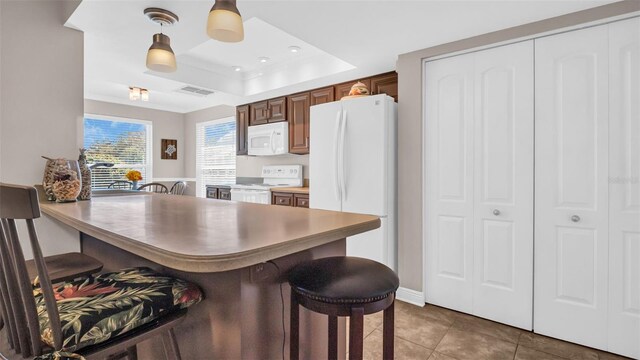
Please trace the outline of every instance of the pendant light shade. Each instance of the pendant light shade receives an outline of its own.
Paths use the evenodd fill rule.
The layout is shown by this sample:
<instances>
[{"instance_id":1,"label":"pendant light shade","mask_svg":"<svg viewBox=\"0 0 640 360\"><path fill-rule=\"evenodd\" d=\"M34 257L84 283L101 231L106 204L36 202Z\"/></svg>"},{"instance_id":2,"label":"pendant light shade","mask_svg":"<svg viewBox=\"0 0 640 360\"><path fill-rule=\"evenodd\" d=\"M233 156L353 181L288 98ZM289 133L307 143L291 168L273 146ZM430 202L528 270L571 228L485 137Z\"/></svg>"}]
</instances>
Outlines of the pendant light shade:
<instances>
[{"instance_id":1,"label":"pendant light shade","mask_svg":"<svg viewBox=\"0 0 640 360\"><path fill-rule=\"evenodd\" d=\"M148 51L146 61L146 66L151 70L162 72L174 72L177 68L175 55L170 46L170 39L168 36L161 33L153 34L153 43Z\"/></svg>"},{"instance_id":2,"label":"pendant light shade","mask_svg":"<svg viewBox=\"0 0 640 360\"><path fill-rule=\"evenodd\" d=\"M244 32L242 18L238 9L237 9L235 0L216 0L208 16L207 29L208 36L214 39L225 42L241 42L244 38Z\"/></svg>"}]
</instances>

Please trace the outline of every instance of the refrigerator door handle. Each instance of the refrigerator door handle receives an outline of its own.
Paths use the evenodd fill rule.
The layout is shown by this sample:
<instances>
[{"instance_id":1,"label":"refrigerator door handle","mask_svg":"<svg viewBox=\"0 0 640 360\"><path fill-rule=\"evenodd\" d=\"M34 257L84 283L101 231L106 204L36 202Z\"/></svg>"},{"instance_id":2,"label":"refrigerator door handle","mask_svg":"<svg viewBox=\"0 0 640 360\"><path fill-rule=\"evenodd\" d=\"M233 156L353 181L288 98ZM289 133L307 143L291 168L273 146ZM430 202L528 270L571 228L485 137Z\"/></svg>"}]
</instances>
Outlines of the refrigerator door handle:
<instances>
[{"instance_id":1,"label":"refrigerator door handle","mask_svg":"<svg viewBox=\"0 0 640 360\"><path fill-rule=\"evenodd\" d=\"M342 110L337 113L336 117L334 135L334 144L333 148L334 162L334 178L333 176L334 184L334 188L336 199L337 201L341 201L341 191L339 187L339 165L338 167L339 161L339 157L340 153L339 148L339 139L340 129Z\"/></svg>"},{"instance_id":2,"label":"refrigerator door handle","mask_svg":"<svg viewBox=\"0 0 640 360\"><path fill-rule=\"evenodd\" d=\"M340 170L340 179L341 199L345 201L347 196L346 183L346 174L345 163L346 165L345 156L345 149L346 145L345 142L345 138L347 118L347 112L348 111L344 110L342 116L342 120L340 134L340 162L339 166Z\"/></svg>"}]
</instances>

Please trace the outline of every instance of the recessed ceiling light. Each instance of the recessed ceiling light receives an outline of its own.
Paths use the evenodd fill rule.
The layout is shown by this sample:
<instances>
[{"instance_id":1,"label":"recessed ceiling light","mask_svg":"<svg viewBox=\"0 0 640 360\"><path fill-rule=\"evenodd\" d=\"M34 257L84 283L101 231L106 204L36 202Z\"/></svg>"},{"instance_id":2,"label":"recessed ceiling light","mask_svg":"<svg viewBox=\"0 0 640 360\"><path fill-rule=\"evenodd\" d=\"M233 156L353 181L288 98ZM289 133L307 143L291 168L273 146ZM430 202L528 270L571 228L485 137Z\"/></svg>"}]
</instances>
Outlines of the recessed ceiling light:
<instances>
[{"instance_id":1,"label":"recessed ceiling light","mask_svg":"<svg viewBox=\"0 0 640 360\"><path fill-rule=\"evenodd\" d=\"M290 52L295 53L297 53L301 51L301 48L298 46L289 46L288 48Z\"/></svg>"},{"instance_id":2,"label":"recessed ceiling light","mask_svg":"<svg viewBox=\"0 0 640 360\"><path fill-rule=\"evenodd\" d=\"M267 57L259 57L258 60L260 63L265 63L269 61L270 59Z\"/></svg>"},{"instance_id":3,"label":"recessed ceiling light","mask_svg":"<svg viewBox=\"0 0 640 360\"><path fill-rule=\"evenodd\" d=\"M233 69L235 72L239 72L243 69L242 68L238 66L234 66Z\"/></svg>"}]
</instances>

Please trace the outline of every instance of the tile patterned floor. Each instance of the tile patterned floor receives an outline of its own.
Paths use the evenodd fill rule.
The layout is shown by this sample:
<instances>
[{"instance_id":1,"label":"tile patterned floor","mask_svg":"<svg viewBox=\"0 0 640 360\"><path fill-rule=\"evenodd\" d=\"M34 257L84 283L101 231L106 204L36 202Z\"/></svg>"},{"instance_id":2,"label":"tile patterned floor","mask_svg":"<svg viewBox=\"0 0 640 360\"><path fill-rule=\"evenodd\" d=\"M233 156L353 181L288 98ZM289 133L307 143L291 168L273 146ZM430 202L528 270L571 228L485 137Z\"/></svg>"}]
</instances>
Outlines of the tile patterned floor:
<instances>
[{"instance_id":1,"label":"tile patterned floor","mask_svg":"<svg viewBox=\"0 0 640 360\"><path fill-rule=\"evenodd\" d=\"M622 360L626 358L529 332L469 315L430 305L421 308L397 300L395 312L395 359L410 360L414 359L429 360L573 360ZM382 359L382 313L365 316L364 359Z\"/></svg>"}]
</instances>

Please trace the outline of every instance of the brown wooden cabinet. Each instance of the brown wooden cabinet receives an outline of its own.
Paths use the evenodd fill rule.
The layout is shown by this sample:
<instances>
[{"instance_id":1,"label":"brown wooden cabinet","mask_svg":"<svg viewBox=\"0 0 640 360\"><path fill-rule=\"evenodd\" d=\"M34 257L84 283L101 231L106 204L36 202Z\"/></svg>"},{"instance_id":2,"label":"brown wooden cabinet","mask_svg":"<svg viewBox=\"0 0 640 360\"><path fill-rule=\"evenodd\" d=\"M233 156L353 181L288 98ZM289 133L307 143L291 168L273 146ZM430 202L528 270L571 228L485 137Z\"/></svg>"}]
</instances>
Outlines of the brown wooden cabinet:
<instances>
[{"instance_id":1,"label":"brown wooden cabinet","mask_svg":"<svg viewBox=\"0 0 640 360\"><path fill-rule=\"evenodd\" d=\"M218 188L218 199L223 200L231 200L231 189L229 188Z\"/></svg>"},{"instance_id":2,"label":"brown wooden cabinet","mask_svg":"<svg viewBox=\"0 0 640 360\"><path fill-rule=\"evenodd\" d=\"M268 101L265 100L260 102L249 104L250 111L250 115L249 126L259 125L267 123L269 118Z\"/></svg>"},{"instance_id":3,"label":"brown wooden cabinet","mask_svg":"<svg viewBox=\"0 0 640 360\"><path fill-rule=\"evenodd\" d=\"M247 136L249 121L249 105L238 106L236 113L236 133L237 155L246 155L248 150L248 140Z\"/></svg>"},{"instance_id":4,"label":"brown wooden cabinet","mask_svg":"<svg viewBox=\"0 0 640 360\"><path fill-rule=\"evenodd\" d=\"M309 154L309 131L310 93L308 92L292 95L288 97L287 109L288 113L287 117L289 125L289 152L296 154Z\"/></svg>"},{"instance_id":5,"label":"brown wooden cabinet","mask_svg":"<svg viewBox=\"0 0 640 360\"><path fill-rule=\"evenodd\" d=\"M294 193L280 192L272 192L272 204L274 205L287 206L309 208L309 195L307 194Z\"/></svg>"},{"instance_id":6,"label":"brown wooden cabinet","mask_svg":"<svg viewBox=\"0 0 640 360\"><path fill-rule=\"evenodd\" d=\"M355 80L339 84L334 86L335 90L335 100L339 100L343 97L349 95L349 92L352 86L353 85L359 81L363 83L369 89L371 89L371 80L368 78L364 79Z\"/></svg>"},{"instance_id":7,"label":"brown wooden cabinet","mask_svg":"<svg viewBox=\"0 0 640 360\"><path fill-rule=\"evenodd\" d=\"M334 89L333 85L328 87L314 90L310 91L310 106L312 106L330 102L333 102L335 99L334 93Z\"/></svg>"},{"instance_id":8,"label":"brown wooden cabinet","mask_svg":"<svg viewBox=\"0 0 640 360\"><path fill-rule=\"evenodd\" d=\"M372 94L388 94L398 101L398 78L396 72L390 72L367 78L349 81L339 84L292 95L261 101L247 105L239 106L237 110L237 133L236 138L238 155L246 155L248 147L247 140L247 127L282 121L289 121L289 152L295 154L308 154L310 150L311 135L310 130L310 106L336 101L348 95L352 85L359 81L365 84Z\"/></svg>"},{"instance_id":9,"label":"brown wooden cabinet","mask_svg":"<svg viewBox=\"0 0 640 360\"><path fill-rule=\"evenodd\" d=\"M271 123L275 122L286 121L286 111L287 99L288 98L284 97L268 100L269 115L268 122Z\"/></svg>"},{"instance_id":10,"label":"brown wooden cabinet","mask_svg":"<svg viewBox=\"0 0 640 360\"><path fill-rule=\"evenodd\" d=\"M259 125L283 121L286 121L286 107L287 97L282 97L249 104L250 111L249 126Z\"/></svg>"},{"instance_id":11,"label":"brown wooden cabinet","mask_svg":"<svg viewBox=\"0 0 640 360\"><path fill-rule=\"evenodd\" d=\"M292 206L294 203L294 197L292 193L287 193L273 192L272 195L272 204L276 205L287 206Z\"/></svg>"},{"instance_id":12,"label":"brown wooden cabinet","mask_svg":"<svg viewBox=\"0 0 640 360\"><path fill-rule=\"evenodd\" d=\"M207 186L206 187L206 197L211 199L230 200L231 200L231 190L229 187Z\"/></svg>"},{"instance_id":13,"label":"brown wooden cabinet","mask_svg":"<svg viewBox=\"0 0 640 360\"><path fill-rule=\"evenodd\" d=\"M294 207L298 207L309 208L309 195L307 194L294 194Z\"/></svg>"},{"instance_id":14,"label":"brown wooden cabinet","mask_svg":"<svg viewBox=\"0 0 640 360\"><path fill-rule=\"evenodd\" d=\"M370 91L372 95L381 94L386 94L394 98L397 103L398 99L398 76L395 71L389 73L376 76L371 78L371 84Z\"/></svg>"}]
</instances>

